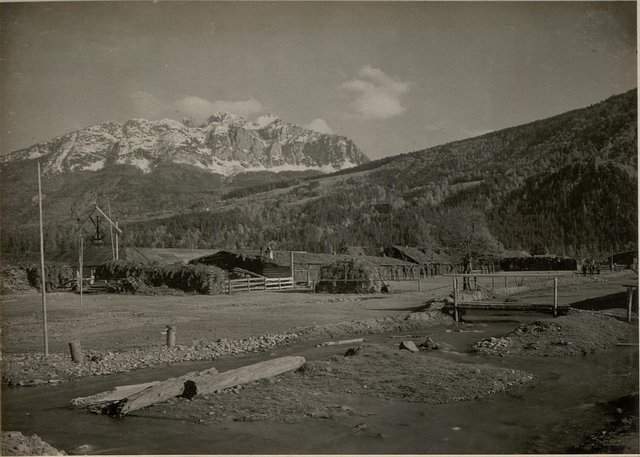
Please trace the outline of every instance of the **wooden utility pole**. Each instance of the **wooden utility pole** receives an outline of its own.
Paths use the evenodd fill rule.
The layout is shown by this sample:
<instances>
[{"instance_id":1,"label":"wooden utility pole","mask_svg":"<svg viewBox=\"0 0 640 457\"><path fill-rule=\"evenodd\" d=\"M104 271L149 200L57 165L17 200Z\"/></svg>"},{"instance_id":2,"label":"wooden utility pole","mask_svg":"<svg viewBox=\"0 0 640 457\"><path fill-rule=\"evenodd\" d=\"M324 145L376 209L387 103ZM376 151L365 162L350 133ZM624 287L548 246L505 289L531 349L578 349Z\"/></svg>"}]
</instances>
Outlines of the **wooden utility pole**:
<instances>
[{"instance_id":1,"label":"wooden utility pole","mask_svg":"<svg viewBox=\"0 0 640 457\"><path fill-rule=\"evenodd\" d=\"M115 225L116 230L115 237L115 259L118 260L119 258L119 236L118 234L119 230L118 226L118 222L116 220Z\"/></svg>"},{"instance_id":2,"label":"wooden utility pole","mask_svg":"<svg viewBox=\"0 0 640 457\"><path fill-rule=\"evenodd\" d=\"M109 226L110 230L110 241L112 252L112 259L116 259L114 245L113 225L110 222ZM109 199L107 199L108 211L108 215L111 219L110 203Z\"/></svg>"},{"instance_id":3,"label":"wooden utility pole","mask_svg":"<svg viewBox=\"0 0 640 457\"><path fill-rule=\"evenodd\" d=\"M46 280L45 276L44 253L43 221L42 208L41 176L40 164L38 161L38 184L39 218L40 240L41 275L41 291L43 315L43 325L44 347L44 353L45 357L48 357L49 350L48 343L48 329L47 318L46 295Z\"/></svg>"},{"instance_id":4,"label":"wooden utility pole","mask_svg":"<svg viewBox=\"0 0 640 457\"><path fill-rule=\"evenodd\" d=\"M80 283L80 289L79 287L80 295L80 305L82 308L83 302L83 268L83 238L81 234L80 238L79 249L79 261Z\"/></svg>"}]
</instances>

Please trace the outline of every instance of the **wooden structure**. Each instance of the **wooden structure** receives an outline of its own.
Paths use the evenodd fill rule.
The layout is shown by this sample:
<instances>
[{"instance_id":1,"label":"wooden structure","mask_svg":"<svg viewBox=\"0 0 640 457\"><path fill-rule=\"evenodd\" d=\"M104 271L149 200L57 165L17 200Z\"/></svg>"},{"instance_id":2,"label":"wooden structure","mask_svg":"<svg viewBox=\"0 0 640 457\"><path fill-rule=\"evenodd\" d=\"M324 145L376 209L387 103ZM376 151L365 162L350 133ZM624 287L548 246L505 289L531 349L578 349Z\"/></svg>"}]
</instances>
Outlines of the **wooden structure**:
<instances>
[{"instance_id":1,"label":"wooden structure","mask_svg":"<svg viewBox=\"0 0 640 457\"><path fill-rule=\"evenodd\" d=\"M452 263L450 258L441 252L424 248L395 245L384 249L384 255L419 265L420 267L419 273L420 277L439 275L449 273L452 268Z\"/></svg>"},{"instance_id":2,"label":"wooden structure","mask_svg":"<svg viewBox=\"0 0 640 457\"><path fill-rule=\"evenodd\" d=\"M623 284L623 285L627 290L627 321L631 323L631 319L633 300L633 295L638 289L638 284Z\"/></svg>"},{"instance_id":3,"label":"wooden structure","mask_svg":"<svg viewBox=\"0 0 640 457\"><path fill-rule=\"evenodd\" d=\"M279 277L275 278L259 277L254 277L248 276L243 279L229 279L227 286L227 293L230 294L233 292L246 291L269 290L277 290L290 289L294 287L293 277Z\"/></svg>"},{"instance_id":4,"label":"wooden structure","mask_svg":"<svg viewBox=\"0 0 640 457\"><path fill-rule=\"evenodd\" d=\"M615 265L619 268L625 268L630 269L635 263L637 266L638 260L638 250L629 251L614 253L606 259L607 264Z\"/></svg>"},{"instance_id":5,"label":"wooden structure","mask_svg":"<svg viewBox=\"0 0 640 457\"><path fill-rule=\"evenodd\" d=\"M291 267L280 265L266 257L258 255L252 255L234 251L220 250L214 254L194 259L189 262L191 264L199 264L212 265L228 271L232 275L244 277L256 275L263 278L291 278Z\"/></svg>"},{"instance_id":6,"label":"wooden structure","mask_svg":"<svg viewBox=\"0 0 640 457\"><path fill-rule=\"evenodd\" d=\"M198 372L193 372L176 378L172 378L164 381L117 387L112 391L100 393L89 397L76 398L70 403L77 407L87 407L94 412L102 413L120 417L130 413L177 396L192 398L197 394L204 395L228 388L279 375L300 368L305 362L305 358L297 356L287 356L261 362L220 373L214 368Z\"/></svg>"},{"instance_id":7,"label":"wooden structure","mask_svg":"<svg viewBox=\"0 0 640 457\"><path fill-rule=\"evenodd\" d=\"M362 260L375 266L380 273L381 279L388 280L415 280L419 278L419 266L415 264L390 257L384 257L365 255L351 256L353 255L315 253L295 251L294 258L294 262L296 277L296 282L302 281L303 275L307 275L307 282L314 282L318 281L321 267L339 261L348 261L354 259ZM291 251L273 251L273 262L282 267L291 268ZM249 255L254 255L260 251L247 250L243 252Z\"/></svg>"},{"instance_id":8,"label":"wooden structure","mask_svg":"<svg viewBox=\"0 0 640 457\"><path fill-rule=\"evenodd\" d=\"M537 255L525 257L506 257L501 259L499 263L501 271L576 271L578 268L578 263L576 259L567 257L561 257L549 255Z\"/></svg>"},{"instance_id":9,"label":"wooden structure","mask_svg":"<svg viewBox=\"0 0 640 457\"><path fill-rule=\"evenodd\" d=\"M530 274L455 274L451 275L453 284L453 302L445 305L443 311L452 313L455 321L459 322L463 313L468 310L495 311L528 311L552 313L555 318L559 315L569 313L570 305L558 305L558 276L563 276L568 274L556 273L534 273ZM487 277L492 279L492 289L495 290L495 278L505 278L505 285L508 278L515 278L519 277L523 279L526 277L545 278L553 278L553 304L540 303L536 303L465 301L460 299L459 290L459 279L466 277L479 287L478 278ZM481 286L483 289L492 290L485 287Z\"/></svg>"}]
</instances>

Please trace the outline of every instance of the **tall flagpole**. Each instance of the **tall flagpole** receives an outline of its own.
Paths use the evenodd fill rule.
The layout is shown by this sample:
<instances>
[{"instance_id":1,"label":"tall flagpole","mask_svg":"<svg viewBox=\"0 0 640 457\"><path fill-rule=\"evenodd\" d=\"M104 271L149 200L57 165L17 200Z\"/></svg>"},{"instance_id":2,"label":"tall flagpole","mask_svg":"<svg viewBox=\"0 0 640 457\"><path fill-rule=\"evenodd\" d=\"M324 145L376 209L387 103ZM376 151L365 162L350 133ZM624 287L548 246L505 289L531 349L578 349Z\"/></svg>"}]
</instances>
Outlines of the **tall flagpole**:
<instances>
[{"instance_id":1,"label":"tall flagpole","mask_svg":"<svg viewBox=\"0 0 640 457\"><path fill-rule=\"evenodd\" d=\"M48 343L48 330L47 319L46 296L46 281L45 276L44 253L43 221L42 210L41 174L40 165L38 161L38 191L40 230L40 246L41 268L41 291L43 315L44 350L45 357L48 357L49 350Z\"/></svg>"}]
</instances>

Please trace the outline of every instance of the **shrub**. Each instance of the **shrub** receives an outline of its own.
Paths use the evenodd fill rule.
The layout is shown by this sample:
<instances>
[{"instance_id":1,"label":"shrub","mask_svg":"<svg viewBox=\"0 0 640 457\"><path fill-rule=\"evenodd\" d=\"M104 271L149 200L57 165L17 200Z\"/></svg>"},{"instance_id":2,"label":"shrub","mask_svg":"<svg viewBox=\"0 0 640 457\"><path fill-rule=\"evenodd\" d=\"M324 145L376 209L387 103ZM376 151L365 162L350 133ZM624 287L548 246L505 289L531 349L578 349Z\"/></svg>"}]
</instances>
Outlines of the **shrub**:
<instances>
[{"instance_id":1,"label":"shrub","mask_svg":"<svg viewBox=\"0 0 640 457\"><path fill-rule=\"evenodd\" d=\"M77 281L76 270L67 264L56 262L45 262L45 281L47 285L47 290L53 290L66 287L69 282ZM30 286L37 289L40 289L41 276L39 264L24 264L24 265L13 267L14 268L25 270L27 280Z\"/></svg>"},{"instance_id":2,"label":"shrub","mask_svg":"<svg viewBox=\"0 0 640 457\"><path fill-rule=\"evenodd\" d=\"M149 263L144 263L121 260L115 260L99 266L96 270L96 279L113 280L120 280L132 278L136 281L129 281L136 284L142 283L150 287L167 287L184 291L205 294L219 294L224 292L227 278L227 273L220 268L199 264L194 265L177 263L168 265L155 262ZM144 285L135 290L144 291Z\"/></svg>"},{"instance_id":3,"label":"shrub","mask_svg":"<svg viewBox=\"0 0 640 457\"><path fill-rule=\"evenodd\" d=\"M319 273L319 280L316 286L316 292L339 293L375 293L385 289L386 287L376 266L361 259L352 259L347 261L338 261L321 267Z\"/></svg>"}]
</instances>

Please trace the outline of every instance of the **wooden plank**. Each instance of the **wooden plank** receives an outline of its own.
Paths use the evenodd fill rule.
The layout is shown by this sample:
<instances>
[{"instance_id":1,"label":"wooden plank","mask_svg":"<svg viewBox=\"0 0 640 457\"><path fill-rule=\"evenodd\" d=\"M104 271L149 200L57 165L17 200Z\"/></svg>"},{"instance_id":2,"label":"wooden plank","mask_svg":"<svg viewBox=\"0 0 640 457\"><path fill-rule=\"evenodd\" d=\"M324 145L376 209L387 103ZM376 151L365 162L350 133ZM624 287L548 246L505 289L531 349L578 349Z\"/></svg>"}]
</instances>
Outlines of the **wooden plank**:
<instances>
[{"instance_id":1,"label":"wooden plank","mask_svg":"<svg viewBox=\"0 0 640 457\"><path fill-rule=\"evenodd\" d=\"M296 356L288 356L254 364L221 373L199 372L168 380L143 390L117 402L109 412L114 415L121 416L176 396L184 395L190 398L197 394L209 394L219 390L275 376L298 368L304 364L305 358Z\"/></svg>"},{"instance_id":2,"label":"wooden plank","mask_svg":"<svg viewBox=\"0 0 640 457\"><path fill-rule=\"evenodd\" d=\"M364 338L357 338L355 339L344 340L336 341L329 341L321 343L316 345L316 347L322 347L327 346L340 345L358 343L364 342Z\"/></svg>"}]
</instances>

